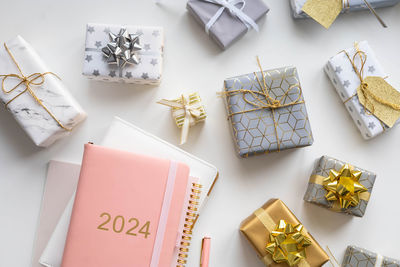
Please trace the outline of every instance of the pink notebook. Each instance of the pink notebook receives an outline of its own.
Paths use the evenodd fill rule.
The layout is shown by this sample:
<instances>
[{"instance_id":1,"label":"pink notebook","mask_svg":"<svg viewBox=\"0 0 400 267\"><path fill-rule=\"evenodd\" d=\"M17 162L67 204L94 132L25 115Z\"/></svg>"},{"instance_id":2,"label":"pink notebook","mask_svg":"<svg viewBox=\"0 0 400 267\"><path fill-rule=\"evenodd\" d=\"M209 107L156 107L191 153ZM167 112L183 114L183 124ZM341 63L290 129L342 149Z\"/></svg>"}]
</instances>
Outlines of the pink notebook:
<instances>
[{"instance_id":1,"label":"pink notebook","mask_svg":"<svg viewBox=\"0 0 400 267\"><path fill-rule=\"evenodd\" d=\"M112 266L125 267L131 266L170 267L174 256L174 251L177 244L181 216L184 211L184 203L187 196L187 190L189 178L189 169L186 165L173 161L148 157L103 147L87 144L84 152L80 176L67 239L62 262L62 267L108 267Z\"/></svg>"}]
</instances>

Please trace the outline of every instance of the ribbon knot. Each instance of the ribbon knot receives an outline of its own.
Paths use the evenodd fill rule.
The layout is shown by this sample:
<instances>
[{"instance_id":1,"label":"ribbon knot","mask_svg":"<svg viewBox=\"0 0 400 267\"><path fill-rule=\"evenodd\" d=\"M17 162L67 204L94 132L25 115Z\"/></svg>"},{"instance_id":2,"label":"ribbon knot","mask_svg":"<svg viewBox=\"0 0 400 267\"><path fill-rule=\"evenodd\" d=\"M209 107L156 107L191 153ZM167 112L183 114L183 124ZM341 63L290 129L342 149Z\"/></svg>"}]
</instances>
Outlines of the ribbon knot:
<instances>
[{"instance_id":1,"label":"ribbon knot","mask_svg":"<svg viewBox=\"0 0 400 267\"><path fill-rule=\"evenodd\" d=\"M5 108L8 109L8 105L24 93L28 92L34 99L57 123L61 128L67 131L71 131L73 129L65 127L56 117L43 103L36 95L30 85L39 86L45 83L45 75L52 75L59 79L59 76L52 72L34 73L28 76L24 75L19 65L9 49L4 42L4 46L7 52L18 69L20 74L12 74L0 75L2 77L1 88L4 94L9 94L13 92L23 84L25 85L25 89L20 92L10 100L5 103ZM5 83L8 78L14 78L21 81L15 85L15 86L8 90L6 88Z\"/></svg>"},{"instance_id":2,"label":"ribbon knot","mask_svg":"<svg viewBox=\"0 0 400 267\"><path fill-rule=\"evenodd\" d=\"M156 103L171 107L173 113L178 112L183 111L183 122L180 126L177 121L178 127L181 127L181 140L180 145L184 144L187 140L189 132L190 126L196 124L197 120L200 120L203 113L202 108L199 104L199 101L190 101L190 97L186 96L182 94L180 99L176 100L169 100L163 99Z\"/></svg>"},{"instance_id":3,"label":"ribbon knot","mask_svg":"<svg viewBox=\"0 0 400 267\"><path fill-rule=\"evenodd\" d=\"M243 10L246 4L246 0L201 0L201 1L210 3L221 6L217 11L211 18L205 26L205 30L208 35L211 28L217 21L221 16L225 10L228 10L229 14L234 17L238 18L248 29L253 28L258 32L259 28L256 22L250 17L243 12ZM240 7L236 6L240 5Z\"/></svg>"}]
</instances>

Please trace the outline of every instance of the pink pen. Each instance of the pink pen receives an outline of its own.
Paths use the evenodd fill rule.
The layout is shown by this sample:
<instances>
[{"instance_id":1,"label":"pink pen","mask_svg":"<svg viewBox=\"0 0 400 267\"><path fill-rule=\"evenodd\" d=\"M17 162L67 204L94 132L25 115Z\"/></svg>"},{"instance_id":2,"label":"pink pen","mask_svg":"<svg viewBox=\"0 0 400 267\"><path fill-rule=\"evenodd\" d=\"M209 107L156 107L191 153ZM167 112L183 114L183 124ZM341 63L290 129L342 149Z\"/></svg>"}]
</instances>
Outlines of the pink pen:
<instances>
[{"instance_id":1,"label":"pink pen","mask_svg":"<svg viewBox=\"0 0 400 267\"><path fill-rule=\"evenodd\" d=\"M202 240L201 252L200 267L208 267L209 265L209 258L210 252L211 238L209 237L204 237Z\"/></svg>"}]
</instances>

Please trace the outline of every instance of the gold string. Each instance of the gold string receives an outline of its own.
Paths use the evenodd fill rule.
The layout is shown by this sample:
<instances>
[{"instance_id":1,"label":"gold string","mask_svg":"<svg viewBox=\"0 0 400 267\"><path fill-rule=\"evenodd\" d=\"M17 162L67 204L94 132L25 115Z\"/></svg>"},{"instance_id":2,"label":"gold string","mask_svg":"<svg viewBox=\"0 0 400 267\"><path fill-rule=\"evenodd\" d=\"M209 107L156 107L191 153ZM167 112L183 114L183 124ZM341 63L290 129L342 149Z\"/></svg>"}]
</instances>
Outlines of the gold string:
<instances>
[{"instance_id":1,"label":"gold string","mask_svg":"<svg viewBox=\"0 0 400 267\"><path fill-rule=\"evenodd\" d=\"M328 252L334 261L337 265L338 266L340 267L340 265L338 261L337 260L328 246L326 247L328 251ZM336 267L331 260L330 258L329 261L333 267Z\"/></svg>"},{"instance_id":2,"label":"gold string","mask_svg":"<svg viewBox=\"0 0 400 267\"><path fill-rule=\"evenodd\" d=\"M291 106L298 104L305 103L304 100L300 101L302 95L301 90L300 84L291 85L288 89L282 96L279 100L272 98L268 92L269 88L266 83L264 72L260 62L259 57L257 57L257 62L261 72L262 76L262 83L255 71L254 74L262 92L245 89L239 89L221 93L226 96L234 96L232 95L242 94L242 97L245 102L258 108L256 108L227 114L229 118L235 115L266 109L271 109L274 126L275 133L277 141L277 151L280 152L280 141L277 129L278 128L278 124L275 118L275 109L280 108ZM289 92L294 88L298 88L298 95L297 99L289 103L283 104L282 103ZM253 101L247 99L245 94L251 94L255 100ZM262 96L266 101L262 100L259 96Z\"/></svg>"},{"instance_id":3,"label":"gold string","mask_svg":"<svg viewBox=\"0 0 400 267\"><path fill-rule=\"evenodd\" d=\"M370 115L374 113L375 107L371 102L370 98L374 99L375 101L387 106L395 110L400 110L400 105L395 104L385 100L374 94L367 83L364 81L363 72L367 60L367 56L365 52L359 49L358 43L355 44L356 52L352 59L346 50L341 51L345 53L353 67L353 68L360 80L361 86L360 88L364 98L365 102L364 109L366 113ZM361 67L358 69L355 62L357 56L359 56L361 61ZM357 91L356 93L343 102L346 103L352 98L357 95ZM368 103L371 103L371 113L366 108L368 105Z\"/></svg>"},{"instance_id":4,"label":"gold string","mask_svg":"<svg viewBox=\"0 0 400 267\"><path fill-rule=\"evenodd\" d=\"M65 127L47 107L43 103L36 95L32 90L31 85L39 86L45 83L45 75L52 75L56 77L61 80L59 76L52 72L34 73L28 76L24 75L19 65L9 49L4 42L4 46L7 52L18 69L20 74L14 74L0 75L2 78L1 86L3 93L7 94L11 93L17 89L20 85L25 84L26 88L21 92L19 93L5 104L5 108L8 109L8 105L20 96L26 92L28 92L40 106L44 108L47 113L55 120L60 127L67 131L71 131L73 129ZM5 90L5 81L9 78L15 78L20 80L19 83L9 90Z\"/></svg>"}]
</instances>

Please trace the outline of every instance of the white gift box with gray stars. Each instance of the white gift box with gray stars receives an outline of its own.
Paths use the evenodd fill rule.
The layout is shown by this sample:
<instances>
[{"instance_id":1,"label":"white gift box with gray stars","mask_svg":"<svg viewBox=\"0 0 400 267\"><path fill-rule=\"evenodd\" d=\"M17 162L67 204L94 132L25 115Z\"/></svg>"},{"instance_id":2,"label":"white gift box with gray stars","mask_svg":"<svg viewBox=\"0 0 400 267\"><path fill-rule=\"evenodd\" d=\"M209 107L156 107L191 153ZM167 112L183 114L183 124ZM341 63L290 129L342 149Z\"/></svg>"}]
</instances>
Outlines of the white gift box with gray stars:
<instances>
[{"instance_id":1,"label":"white gift box with gray stars","mask_svg":"<svg viewBox=\"0 0 400 267\"><path fill-rule=\"evenodd\" d=\"M87 25L85 49L83 69L83 74L89 78L109 82L115 82L130 83L150 85L157 85L161 82L163 57L164 35L162 27L146 27L123 25L113 25L89 23ZM125 28L131 34L140 34L139 40L142 50L137 52L139 59L139 64L127 65L121 69L116 65L111 65L107 63L106 58L102 52L102 48L106 46L109 41L109 33L118 34L121 28Z\"/></svg>"},{"instance_id":2,"label":"white gift box with gray stars","mask_svg":"<svg viewBox=\"0 0 400 267\"><path fill-rule=\"evenodd\" d=\"M344 52L341 52L330 59L325 67L325 71L330 79L344 104L364 138L367 140L375 137L390 129L390 128L373 115L366 111L359 101L357 96L354 96L361 82L350 61ZM378 61L373 50L372 50L367 41L358 42L359 49L365 53L367 57L363 72L363 77L374 76L387 77L387 75ZM357 49L353 46L350 48L345 50L352 59ZM357 56L355 62L356 65L359 69L361 65L361 59ZM400 120L397 120L396 125L400 122ZM385 80L390 83L389 79Z\"/></svg>"}]
</instances>

